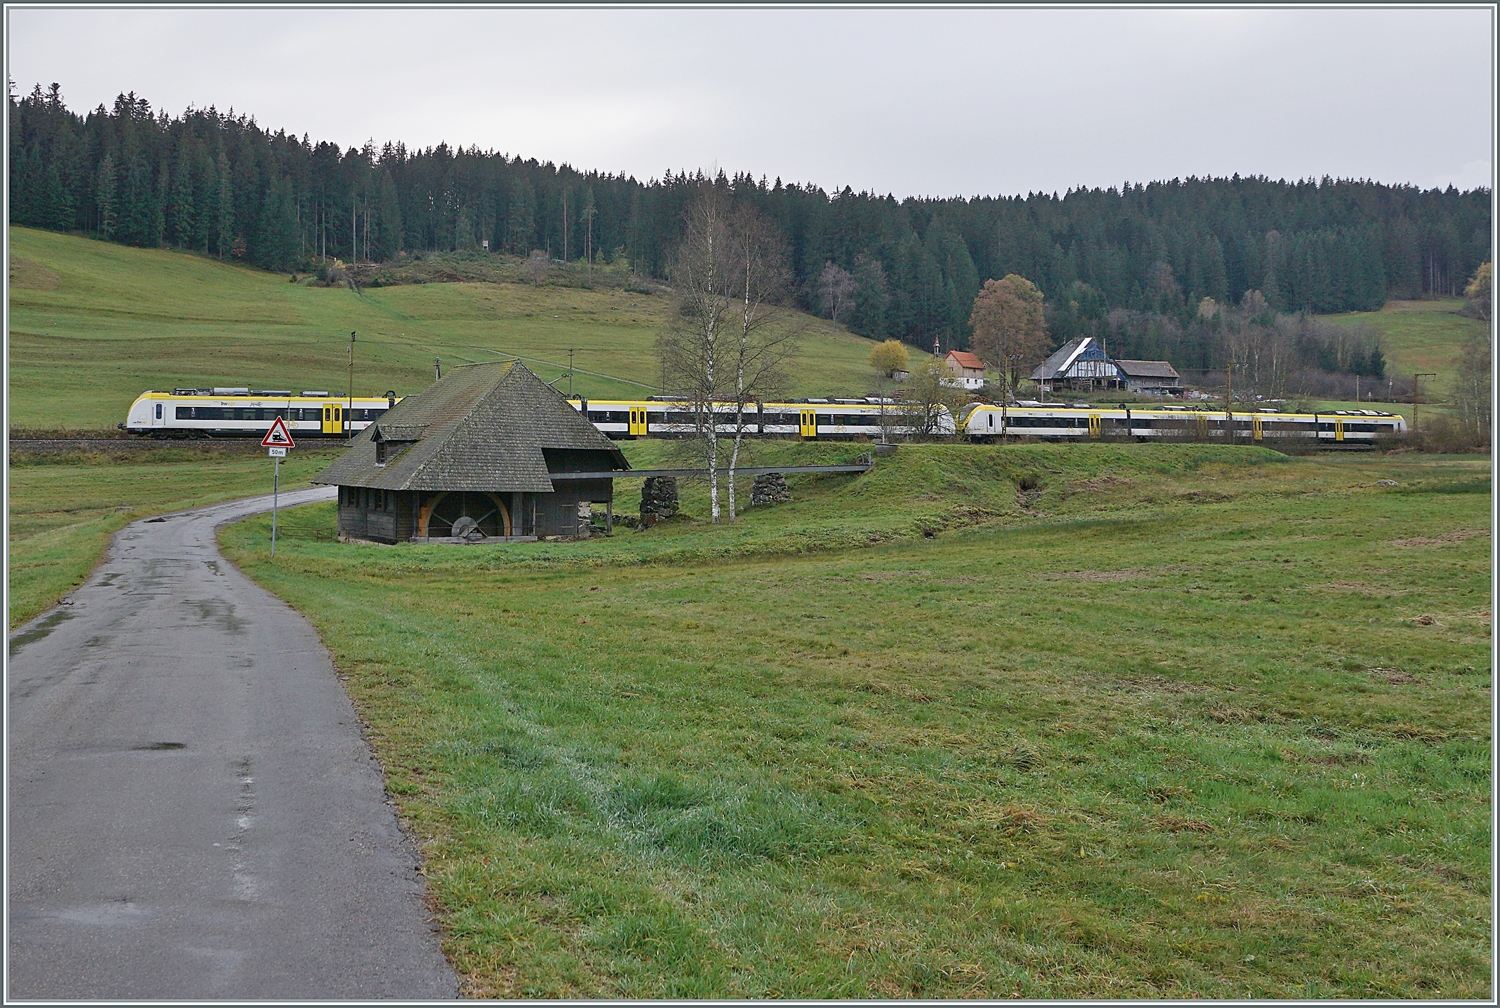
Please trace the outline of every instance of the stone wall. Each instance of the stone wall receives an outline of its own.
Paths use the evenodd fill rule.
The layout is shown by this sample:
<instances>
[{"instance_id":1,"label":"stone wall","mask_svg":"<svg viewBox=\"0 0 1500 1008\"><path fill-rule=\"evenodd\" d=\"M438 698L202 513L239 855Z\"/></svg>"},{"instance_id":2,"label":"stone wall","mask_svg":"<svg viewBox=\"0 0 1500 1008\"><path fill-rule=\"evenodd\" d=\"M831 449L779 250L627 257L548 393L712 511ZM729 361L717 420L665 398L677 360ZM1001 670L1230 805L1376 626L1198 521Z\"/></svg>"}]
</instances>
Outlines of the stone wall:
<instances>
[{"instance_id":1,"label":"stone wall","mask_svg":"<svg viewBox=\"0 0 1500 1008\"><path fill-rule=\"evenodd\" d=\"M640 511L643 518L649 515L656 519L669 518L678 514L680 509L676 478L668 476L646 477L643 482Z\"/></svg>"},{"instance_id":2,"label":"stone wall","mask_svg":"<svg viewBox=\"0 0 1500 1008\"><path fill-rule=\"evenodd\" d=\"M783 473L767 473L755 476L751 493L751 506L789 502L791 498L790 490Z\"/></svg>"}]
</instances>

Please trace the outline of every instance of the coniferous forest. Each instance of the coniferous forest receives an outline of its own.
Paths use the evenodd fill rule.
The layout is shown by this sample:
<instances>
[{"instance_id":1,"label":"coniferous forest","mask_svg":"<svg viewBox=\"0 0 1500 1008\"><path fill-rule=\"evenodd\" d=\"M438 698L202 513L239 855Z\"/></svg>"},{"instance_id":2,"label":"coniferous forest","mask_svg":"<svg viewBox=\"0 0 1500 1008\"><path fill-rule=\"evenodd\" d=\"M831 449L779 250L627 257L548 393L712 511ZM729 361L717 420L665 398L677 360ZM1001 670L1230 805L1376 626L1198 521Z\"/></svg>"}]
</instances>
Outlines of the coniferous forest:
<instances>
[{"instance_id":1,"label":"coniferous forest","mask_svg":"<svg viewBox=\"0 0 1500 1008\"><path fill-rule=\"evenodd\" d=\"M349 147L262 128L251 116L192 108L173 118L131 92L82 116L69 110L56 84L10 99L10 219L15 224L80 233L130 245L177 248L278 271L300 270L325 257L362 262L465 249L581 258L587 238L597 261L624 262L639 275L661 278L681 229L683 211L701 185L712 185L756 206L781 227L803 308L836 317L859 334L922 345L967 346L969 312L983 280L1015 273L1032 280L1046 296L1049 329L1055 341L1102 329L1124 312L1191 322L1205 296L1226 307L1259 290L1275 312L1372 310L1388 299L1457 294L1488 254L1491 224L1489 190L1464 192L1331 178L1290 182L1259 177L1195 178L1009 197L898 198L739 176L668 173L649 182L470 148ZM1212 347L1161 347L1181 366L1213 367ZM1130 332L1149 327L1127 327L1110 337L1118 356L1136 354Z\"/></svg>"}]
</instances>

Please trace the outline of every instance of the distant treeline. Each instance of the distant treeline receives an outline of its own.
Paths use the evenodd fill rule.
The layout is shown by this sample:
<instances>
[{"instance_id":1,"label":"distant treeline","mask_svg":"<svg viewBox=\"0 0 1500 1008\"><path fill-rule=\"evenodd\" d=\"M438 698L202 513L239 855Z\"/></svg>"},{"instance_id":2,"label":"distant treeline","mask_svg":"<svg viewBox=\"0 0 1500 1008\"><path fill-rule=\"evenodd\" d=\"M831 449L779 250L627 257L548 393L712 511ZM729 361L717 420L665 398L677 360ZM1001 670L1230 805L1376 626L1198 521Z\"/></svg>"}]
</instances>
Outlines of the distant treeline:
<instances>
[{"instance_id":1,"label":"distant treeline","mask_svg":"<svg viewBox=\"0 0 1500 1008\"><path fill-rule=\"evenodd\" d=\"M969 312L982 281L1014 273L1031 279L1045 294L1055 339L1110 326L1112 309L1165 316L1190 330L1203 298L1237 306L1247 291L1260 290L1273 312L1376 310L1388 298L1457 293L1489 253L1491 220L1489 190L1431 190L1350 180L1191 179L1022 197L896 198L739 176L672 174L648 181L444 145L414 152L399 143L348 149L264 129L248 116L193 109L171 118L132 93L82 116L68 110L55 84L10 101L11 219L14 223L87 234L132 245L182 248L282 271L304 268L323 256L383 262L399 255L481 247L523 255L540 248L555 258L579 259L588 240L599 259L625 261L640 274L660 279L681 230L682 213L699 186L713 185L757 206L783 229L802 306L838 318L863 335L898 338L922 347L967 345ZM841 298L820 297L820 280L831 263L844 277Z\"/></svg>"}]
</instances>

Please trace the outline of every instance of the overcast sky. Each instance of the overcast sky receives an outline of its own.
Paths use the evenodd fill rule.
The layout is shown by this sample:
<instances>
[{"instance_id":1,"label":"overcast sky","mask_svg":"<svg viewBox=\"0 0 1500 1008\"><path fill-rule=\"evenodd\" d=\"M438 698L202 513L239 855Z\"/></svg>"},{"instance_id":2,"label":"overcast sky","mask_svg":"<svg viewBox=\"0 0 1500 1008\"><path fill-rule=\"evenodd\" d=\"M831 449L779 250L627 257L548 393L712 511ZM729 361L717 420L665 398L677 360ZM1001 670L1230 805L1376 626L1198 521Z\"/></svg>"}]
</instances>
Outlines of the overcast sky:
<instances>
[{"instance_id":1,"label":"overcast sky","mask_svg":"<svg viewBox=\"0 0 1500 1008\"><path fill-rule=\"evenodd\" d=\"M414 148L446 142L650 178L668 169L713 168L905 195L1011 194L1199 175L1337 176L1468 189L1491 184L1493 26L1490 10L689 10L355 9L143 10L8 8L8 74L20 91L57 81L69 106L82 112L131 90L174 116L190 105L252 114L261 125L345 145L399 140Z\"/></svg>"}]
</instances>

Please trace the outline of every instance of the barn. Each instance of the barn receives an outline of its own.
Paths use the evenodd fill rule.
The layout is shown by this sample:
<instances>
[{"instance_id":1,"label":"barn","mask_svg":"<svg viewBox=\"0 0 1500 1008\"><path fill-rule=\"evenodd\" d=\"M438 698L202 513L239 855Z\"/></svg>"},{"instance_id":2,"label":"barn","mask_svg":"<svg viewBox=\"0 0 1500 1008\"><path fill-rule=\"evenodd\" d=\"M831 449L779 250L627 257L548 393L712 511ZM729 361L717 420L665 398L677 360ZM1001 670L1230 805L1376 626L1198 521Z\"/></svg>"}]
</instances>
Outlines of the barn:
<instances>
[{"instance_id":1,"label":"barn","mask_svg":"<svg viewBox=\"0 0 1500 1008\"><path fill-rule=\"evenodd\" d=\"M1131 360L1115 360L1116 365L1125 382L1125 387L1131 391L1154 394L1181 393L1181 377L1172 365L1165 361Z\"/></svg>"},{"instance_id":2,"label":"barn","mask_svg":"<svg viewBox=\"0 0 1500 1008\"><path fill-rule=\"evenodd\" d=\"M604 473L630 469L622 453L559 394L518 361L494 361L454 368L423 392L404 398L358 435L344 454L313 481L338 487L338 533L341 540L383 542L447 542L524 541L547 536L588 536L595 504L603 506L607 524L612 520L613 478L553 479L561 473Z\"/></svg>"}]
</instances>

